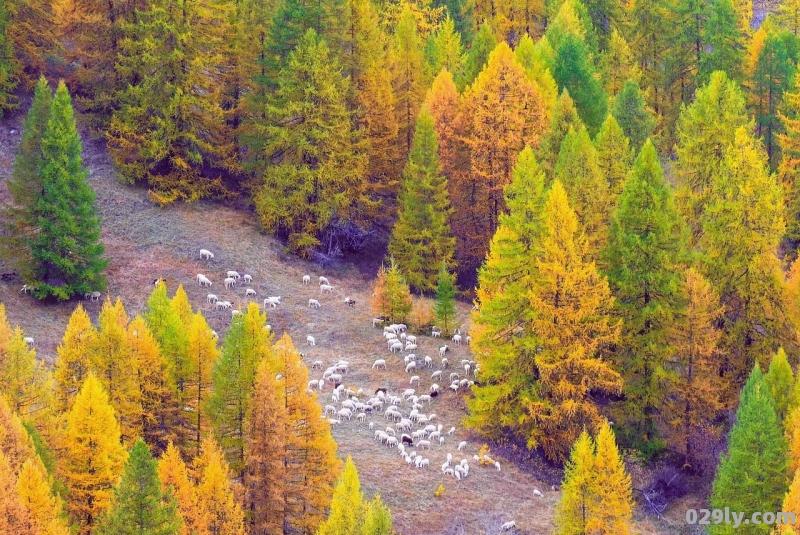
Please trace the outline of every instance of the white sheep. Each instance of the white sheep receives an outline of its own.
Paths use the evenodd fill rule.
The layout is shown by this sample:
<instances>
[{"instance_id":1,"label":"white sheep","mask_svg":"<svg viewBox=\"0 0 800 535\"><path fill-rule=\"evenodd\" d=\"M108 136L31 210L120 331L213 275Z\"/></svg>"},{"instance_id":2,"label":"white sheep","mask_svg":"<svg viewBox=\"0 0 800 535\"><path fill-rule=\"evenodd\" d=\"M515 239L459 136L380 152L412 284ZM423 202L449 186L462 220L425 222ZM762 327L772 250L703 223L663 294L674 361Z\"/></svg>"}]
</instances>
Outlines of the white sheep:
<instances>
[{"instance_id":1,"label":"white sheep","mask_svg":"<svg viewBox=\"0 0 800 535\"><path fill-rule=\"evenodd\" d=\"M441 362L442 366L442 368L447 368L449 365L449 360L446 358L442 358Z\"/></svg>"},{"instance_id":2,"label":"white sheep","mask_svg":"<svg viewBox=\"0 0 800 535\"><path fill-rule=\"evenodd\" d=\"M458 446L457 449L458 451L462 451L467 445L467 441L461 441Z\"/></svg>"},{"instance_id":3,"label":"white sheep","mask_svg":"<svg viewBox=\"0 0 800 535\"><path fill-rule=\"evenodd\" d=\"M250 288L249 288L247 290L246 288L245 295L247 297L254 296L256 295L256 291L254 289Z\"/></svg>"},{"instance_id":4,"label":"white sheep","mask_svg":"<svg viewBox=\"0 0 800 535\"><path fill-rule=\"evenodd\" d=\"M470 364L466 364L464 365L465 375L468 376L471 369L471 368Z\"/></svg>"},{"instance_id":5,"label":"white sheep","mask_svg":"<svg viewBox=\"0 0 800 535\"><path fill-rule=\"evenodd\" d=\"M215 311L216 310L224 310L226 307L226 301L216 301L214 304Z\"/></svg>"},{"instance_id":6,"label":"white sheep","mask_svg":"<svg viewBox=\"0 0 800 535\"><path fill-rule=\"evenodd\" d=\"M431 357L426 355L424 358L425 366L430 368L433 367L433 361Z\"/></svg>"},{"instance_id":7,"label":"white sheep","mask_svg":"<svg viewBox=\"0 0 800 535\"><path fill-rule=\"evenodd\" d=\"M362 423L364 423L366 420L366 413L365 413L362 412L357 415L357 420Z\"/></svg>"},{"instance_id":8,"label":"white sheep","mask_svg":"<svg viewBox=\"0 0 800 535\"><path fill-rule=\"evenodd\" d=\"M320 308L321 306L320 302L318 300L314 299L309 299L308 304L308 308Z\"/></svg>"},{"instance_id":9,"label":"white sheep","mask_svg":"<svg viewBox=\"0 0 800 535\"><path fill-rule=\"evenodd\" d=\"M351 419L352 413L350 409L345 408L341 409L337 412L338 416L346 418L349 420Z\"/></svg>"},{"instance_id":10,"label":"white sheep","mask_svg":"<svg viewBox=\"0 0 800 535\"><path fill-rule=\"evenodd\" d=\"M448 345L444 345L439 348L439 355L440 357L444 357L445 354L449 347Z\"/></svg>"},{"instance_id":11,"label":"white sheep","mask_svg":"<svg viewBox=\"0 0 800 535\"><path fill-rule=\"evenodd\" d=\"M214 258L214 254L209 251L210 250L204 249L200 249L200 255L201 259L210 259Z\"/></svg>"},{"instance_id":12,"label":"white sheep","mask_svg":"<svg viewBox=\"0 0 800 535\"><path fill-rule=\"evenodd\" d=\"M378 359L373 363L372 367L373 369L378 368L386 369L386 363L385 359Z\"/></svg>"},{"instance_id":13,"label":"white sheep","mask_svg":"<svg viewBox=\"0 0 800 535\"><path fill-rule=\"evenodd\" d=\"M441 330L437 330L435 327L432 329L431 336L434 337L441 337L442 332Z\"/></svg>"},{"instance_id":14,"label":"white sheep","mask_svg":"<svg viewBox=\"0 0 800 535\"><path fill-rule=\"evenodd\" d=\"M234 316L241 315L242 313L240 310L236 309L235 309L231 311L232 313L232 317Z\"/></svg>"},{"instance_id":15,"label":"white sheep","mask_svg":"<svg viewBox=\"0 0 800 535\"><path fill-rule=\"evenodd\" d=\"M451 427L451 428L448 432L448 433L446 434L451 435L456 431L456 429L455 427Z\"/></svg>"},{"instance_id":16,"label":"white sheep","mask_svg":"<svg viewBox=\"0 0 800 535\"><path fill-rule=\"evenodd\" d=\"M412 335L407 335L406 338L406 342L409 343L409 342L415 344L416 344L416 336Z\"/></svg>"},{"instance_id":17,"label":"white sheep","mask_svg":"<svg viewBox=\"0 0 800 535\"><path fill-rule=\"evenodd\" d=\"M237 281L241 278L238 272L231 270L229 271L227 271L227 277L229 277L234 279Z\"/></svg>"},{"instance_id":18,"label":"white sheep","mask_svg":"<svg viewBox=\"0 0 800 535\"><path fill-rule=\"evenodd\" d=\"M320 276L319 279L319 284L321 285L325 284L328 285L330 284L329 281L326 277L322 276Z\"/></svg>"},{"instance_id":19,"label":"white sheep","mask_svg":"<svg viewBox=\"0 0 800 535\"><path fill-rule=\"evenodd\" d=\"M351 308L355 306L356 302L355 300L349 297L346 297L344 300L345 304L349 305Z\"/></svg>"},{"instance_id":20,"label":"white sheep","mask_svg":"<svg viewBox=\"0 0 800 535\"><path fill-rule=\"evenodd\" d=\"M418 376L415 375L410 378L410 384L414 384L415 382L418 384L420 379L419 376Z\"/></svg>"},{"instance_id":21,"label":"white sheep","mask_svg":"<svg viewBox=\"0 0 800 535\"><path fill-rule=\"evenodd\" d=\"M311 276L307 274L303 276L302 281L304 285L310 284L311 278Z\"/></svg>"},{"instance_id":22,"label":"white sheep","mask_svg":"<svg viewBox=\"0 0 800 535\"><path fill-rule=\"evenodd\" d=\"M406 343L405 348L406 351L415 350L418 348L417 344L410 343Z\"/></svg>"},{"instance_id":23,"label":"white sheep","mask_svg":"<svg viewBox=\"0 0 800 535\"><path fill-rule=\"evenodd\" d=\"M281 297L279 296L273 296L265 298L263 303L264 307L271 306L269 307L277 308L277 305L280 304Z\"/></svg>"},{"instance_id":24,"label":"white sheep","mask_svg":"<svg viewBox=\"0 0 800 535\"><path fill-rule=\"evenodd\" d=\"M29 347L33 347L34 345L34 338L32 337L24 337L24 341Z\"/></svg>"},{"instance_id":25,"label":"white sheep","mask_svg":"<svg viewBox=\"0 0 800 535\"><path fill-rule=\"evenodd\" d=\"M339 424L342 422L338 419L328 419L329 423L333 425L335 424Z\"/></svg>"},{"instance_id":26,"label":"white sheep","mask_svg":"<svg viewBox=\"0 0 800 535\"><path fill-rule=\"evenodd\" d=\"M414 361L410 362L409 362L405 369L405 372L408 373L412 370L416 369L416 362Z\"/></svg>"},{"instance_id":27,"label":"white sheep","mask_svg":"<svg viewBox=\"0 0 800 535\"><path fill-rule=\"evenodd\" d=\"M426 458L421 461L419 465L420 468L428 468L429 466L429 459Z\"/></svg>"},{"instance_id":28,"label":"white sheep","mask_svg":"<svg viewBox=\"0 0 800 535\"><path fill-rule=\"evenodd\" d=\"M311 335L307 335L307 344L310 346L314 347L315 345L315 338Z\"/></svg>"},{"instance_id":29,"label":"white sheep","mask_svg":"<svg viewBox=\"0 0 800 535\"><path fill-rule=\"evenodd\" d=\"M380 318L373 318L372 321L372 327L374 328L384 322L384 320Z\"/></svg>"},{"instance_id":30,"label":"white sheep","mask_svg":"<svg viewBox=\"0 0 800 535\"><path fill-rule=\"evenodd\" d=\"M228 277L223 280L226 289L229 289L236 286L236 279L232 277Z\"/></svg>"},{"instance_id":31,"label":"white sheep","mask_svg":"<svg viewBox=\"0 0 800 535\"><path fill-rule=\"evenodd\" d=\"M317 360L312 363L311 369L322 369L323 365L323 363L321 360Z\"/></svg>"},{"instance_id":32,"label":"white sheep","mask_svg":"<svg viewBox=\"0 0 800 535\"><path fill-rule=\"evenodd\" d=\"M441 380L443 372L441 370L437 370L431 375L431 379L434 380Z\"/></svg>"},{"instance_id":33,"label":"white sheep","mask_svg":"<svg viewBox=\"0 0 800 535\"><path fill-rule=\"evenodd\" d=\"M214 294L209 293L208 295L207 293L207 303L212 304L216 303L218 301L218 297Z\"/></svg>"},{"instance_id":34,"label":"white sheep","mask_svg":"<svg viewBox=\"0 0 800 535\"><path fill-rule=\"evenodd\" d=\"M427 448L430 449L431 444L430 441L426 440L422 440L416 445L421 449Z\"/></svg>"},{"instance_id":35,"label":"white sheep","mask_svg":"<svg viewBox=\"0 0 800 535\"><path fill-rule=\"evenodd\" d=\"M320 287L322 293L329 292L327 293L332 293L333 289L334 291L334 286L326 284L321 284Z\"/></svg>"},{"instance_id":36,"label":"white sheep","mask_svg":"<svg viewBox=\"0 0 800 535\"><path fill-rule=\"evenodd\" d=\"M535 488L534 487L533 494L533 495L537 497L542 498L544 497L542 492Z\"/></svg>"},{"instance_id":37,"label":"white sheep","mask_svg":"<svg viewBox=\"0 0 800 535\"><path fill-rule=\"evenodd\" d=\"M495 468L496 466L497 471L501 471L500 463L497 461L495 461L494 464Z\"/></svg>"},{"instance_id":38,"label":"white sheep","mask_svg":"<svg viewBox=\"0 0 800 535\"><path fill-rule=\"evenodd\" d=\"M197 274L196 279L197 277L198 284L201 286L211 286L212 282L203 274Z\"/></svg>"},{"instance_id":39,"label":"white sheep","mask_svg":"<svg viewBox=\"0 0 800 535\"><path fill-rule=\"evenodd\" d=\"M501 528L502 531L508 531L516 527L516 524L514 520L507 522L502 525Z\"/></svg>"},{"instance_id":40,"label":"white sheep","mask_svg":"<svg viewBox=\"0 0 800 535\"><path fill-rule=\"evenodd\" d=\"M386 445L389 447L397 447L398 443L398 442L397 438L393 436L389 436L386 441Z\"/></svg>"},{"instance_id":41,"label":"white sheep","mask_svg":"<svg viewBox=\"0 0 800 535\"><path fill-rule=\"evenodd\" d=\"M369 425L368 427L371 431L374 427L374 422L369 422Z\"/></svg>"},{"instance_id":42,"label":"white sheep","mask_svg":"<svg viewBox=\"0 0 800 535\"><path fill-rule=\"evenodd\" d=\"M248 284L252 283L252 281L253 279L251 275L247 274L246 273L243 277L243 281Z\"/></svg>"},{"instance_id":43,"label":"white sheep","mask_svg":"<svg viewBox=\"0 0 800 535\"><path fill-rule=\"evenodd\" d=\"M402 351L403 347L402 343L398 341L395 341L390 345L389 350L392 352L398 352Z\"/></svg>"}]
</instances>

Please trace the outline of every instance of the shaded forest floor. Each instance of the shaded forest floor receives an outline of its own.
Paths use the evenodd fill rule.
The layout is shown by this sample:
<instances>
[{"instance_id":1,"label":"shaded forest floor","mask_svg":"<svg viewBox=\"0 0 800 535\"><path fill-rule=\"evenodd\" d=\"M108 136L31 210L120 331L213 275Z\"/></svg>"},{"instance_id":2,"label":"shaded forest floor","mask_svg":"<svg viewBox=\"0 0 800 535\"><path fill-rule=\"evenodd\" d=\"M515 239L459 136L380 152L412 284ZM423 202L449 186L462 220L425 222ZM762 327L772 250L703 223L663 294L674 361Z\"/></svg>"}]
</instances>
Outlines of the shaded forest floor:
<instances>
[{"instance_id":1,"label":"shaded forest floor","mask_svg":"<svg viewBox=\"0 0 800 535\"><path fill-rule=\"evenodd\" d=\"M251 213L211 202L160 208L148 202L145 189L123 185L116 177L103 143L85 136L84 157L103 217L103 240L110 263L108 296L121 298L130 317L144 310L155 277L165 277L170 295L183 283L194 307L203 310L211 326L222 336L230 322L230 311L214 311L204 298L209 291L241 308L246 307L243 287L225 291L222 281L228 269L251 274L258 304L267 296L282 296L282 305L267 310L268 320L277 336L288 331L305 355L306 365L322 359L326 367L342 357L350 362L351 371L345 378L345 384L371 393L379 386L401 391L409 386L401 357L388 353L379 328L372 329L369 304L372 271L363 268L366 261L326 270L283 254L281 244L258 231ZM366 424L355 420L332 427L341 457L353 455L367 498L378 492L392 510L397 531L405 535L478 535L499 533L499 525L514 518L521 534L544 534L550 531L554 508L561 494L550 486L561 474L544 463L515 465L498 454L502 471L471 462L481 443L459 424L465 413L462 396L447 391L423 411L436 413L446 432L452 425L458 429L443 445L422 453L431 460L429 470L407 467L397 451L377 444ZM21 281L0 262L0 302L5 303L10 321L35 338L39 357L52 363L69 317L78 301L43 306L20 291ZM673 506L666 520L653 520L637 510L637 524L642 534L688 534L683 518L686 507L700 508L705 500L688 497ZM20 138L21 113L0 120L0 182L10 177L13 155ZM457 459L469 458L471 467L469 478L459 482L439 471L448 451ZM445 342L420 335L417 355L431 355L438 364L438 346ZM336 288L333 294L321 295L315 279L325 274ZM468 347L454 347L448 356L452 363L471 356ZM215 284L209 289L197 287L195 274L204 272ZM431 370L418 370L422 380L416 391L428 391ZM83 302L95 321L102 302ZM385 370L371 370L373 360L384 357L390 366ZM212 261L199 260L199 248L206 248L216 253ZM370 418L378 430L388 424L380 413ZM468 320L469 305L459 305L459 319ZM320 299L323 308L308 309L308 298ZM321 405L330 403L330 387L319 395ZM317 338L314 349L304 344L307 333ZM346 295L358 301L355 308L348 308L343 302ZM301 285L302 276L308 272L313 277L311 286ZM433 494L441 481L447 489L438 499ZM455 451L461 439L469 442L464 452ZM0 186L0 201L9 198L6 189ZM544 492L544 498L533 497L534 487ZM310 378L319 378L321 372L310 369Z\"/></svg>"}]
</instances>

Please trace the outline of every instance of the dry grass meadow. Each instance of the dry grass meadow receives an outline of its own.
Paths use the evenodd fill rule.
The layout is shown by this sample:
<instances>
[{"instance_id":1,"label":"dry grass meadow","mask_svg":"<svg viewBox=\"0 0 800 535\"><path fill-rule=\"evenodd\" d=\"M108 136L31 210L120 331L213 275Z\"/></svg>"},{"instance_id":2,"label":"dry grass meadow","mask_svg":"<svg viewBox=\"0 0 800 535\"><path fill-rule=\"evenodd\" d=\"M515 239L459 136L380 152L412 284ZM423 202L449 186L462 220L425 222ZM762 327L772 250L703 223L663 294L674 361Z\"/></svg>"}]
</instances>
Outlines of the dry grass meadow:
<instances>
[{"instance_id":1,"label":"dry grass meadow","mask_svg":"<svg viewBox=\"0 0 800 535\"><path fill-rule=\"evenodd\" d=\"M239 308L246 305L243 285L228 292L221 283L228 269L251 274L259 303L267 296L283 296L280 307L267 309L269 323L278 335L287 331L306 356L306 365L321 359L327 366L342 358L350 362L351 371L344 378L345 385L371 392L380 385L398 393L409 386L409 375L404 372L402 355L388 353L380 328L372 328L368 302L372 282L352 266L324 272L317 266L283 256L280 244L259 232L250 213L212 203L180 204L162 209L149 203L144 190L124 185L116 179L110 160L101 142L85 141L85 159L103 216L103 241L110 259L108 295L121 298L131 316L143 310L154 278L165 277L170 295L183 283L194 307L203 310L212 327L222 336L230 320L230 311L214 311L204 298L210 289L197 287L195 275L204 272L214 283L210 291ZM501 471L471 462L481 443L459 424L465 413L462 395L444 391L424 412L435 413L445 432L453 425L458 431L423 454L430 459L430 469L408 468L398 452L374 442L374 431L354 419L332 427L341 457L353 455L367 497L379 493L392 510L398 532L407 535L478 535L498 533L500 524L514 518L521 534L548 534L559 492L500 456ZM0 302L5 303L10 321L35 338L39 357L52 362L70 314L77 302L45 306L20 292L21 282L0 262ZM20 114L0 122L0 182L8 179L19 134ZM431 372L439 368L438 347L443 341L420 335L416 355L432 355L436 367L415 372L422 378L416 392L428 391ZM689 533L681 529L682 512L655 525L637 512L641 533ZM471 464L469 477L459 482L439 470L449 451L457 461L466 456ZM335 287L333 294L321 294L315 277L325 274ZM447 353L452 364L470 356L469 348L462 345ZM386 358L388 370L371 370L371 365L376 358ZM380 412L370 417L378 430L388 424ZM209 262L199 259L199 248L207 248L216 254ZM83 302L94 319L102 302ZM331 403L329 386L318 395L321 404ZM306 307L311 296L322 301L320 310ZM309 333L316 338L316 347L305 346L305 338ZM313 275L312 285L304 286L300 282L305 273ZM468 319L469 306L460 304L460 319ZM440 482L446 487L443 497L433 497ZM469 441L465 452L455 451L461 439ZM353 309L343 302L346 295L358 301ZM321 378L320 370L310 370L310 378ZM542 490L544 498L533 497L533 488ZM0 187L0 201L7 197L7 191Z\"/></svg>"}]
</instances>

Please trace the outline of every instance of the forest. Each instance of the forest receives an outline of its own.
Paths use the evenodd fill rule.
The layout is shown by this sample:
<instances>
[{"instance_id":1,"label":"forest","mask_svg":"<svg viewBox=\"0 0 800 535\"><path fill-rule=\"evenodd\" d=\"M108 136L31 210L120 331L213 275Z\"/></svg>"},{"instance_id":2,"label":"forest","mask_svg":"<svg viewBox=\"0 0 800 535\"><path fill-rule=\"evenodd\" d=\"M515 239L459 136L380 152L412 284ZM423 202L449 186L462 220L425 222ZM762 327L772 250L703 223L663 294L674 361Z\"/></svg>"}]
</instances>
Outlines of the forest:
<instances>
[{"instance_id":1,"label":"forest","mask_svg":"<svg viewBox=\"0 0 800 535\"><path fill-rule=\"evenodd\" d=\"M386 426L383 405L393 399L415 425L377 438L401 452L393 461L421 467L406 444L475 444L473 479L506 470L508 448L557 471L559 485L549 484L547 531L560 535L679 533L663 516L687 494L701 508L800 513L800 146L800 0L61 0L0 0L0 128L0 235L0 534L379 535L399 533L392 518L400 518L404 533L540 533L521 517L457 531L409 524L398 497L374 492L372 465L338 445L357 424ZM234 254L217 236L173 257L185 265L136 288L121 270L111 200L138 192L164 215L222 208L243 218L278 248L281 273L329 271L341 281L259 279L245 292L231 264ZM297 320L336 306L344 335L327 337L337 355L318 351L308 323ZM426 494L444 504L453 485L469 482L469 457L459 464L448 456L440 471L451 478ZM51 348L16 323L55 310L69 320L48 326ZM98 180L93 154L99 150L113 163L114 185ZM750 524L737 533L792 534L799 527ZM373 270L359 283L334 266L365 263ZM334 364L315 389L319 356ZM130 239L126 247L140 252L161 242ZM433 402L442 422L417 421ZM706 526L711 535L734 533L725 523Z\"/></svg>"}]
</instances>

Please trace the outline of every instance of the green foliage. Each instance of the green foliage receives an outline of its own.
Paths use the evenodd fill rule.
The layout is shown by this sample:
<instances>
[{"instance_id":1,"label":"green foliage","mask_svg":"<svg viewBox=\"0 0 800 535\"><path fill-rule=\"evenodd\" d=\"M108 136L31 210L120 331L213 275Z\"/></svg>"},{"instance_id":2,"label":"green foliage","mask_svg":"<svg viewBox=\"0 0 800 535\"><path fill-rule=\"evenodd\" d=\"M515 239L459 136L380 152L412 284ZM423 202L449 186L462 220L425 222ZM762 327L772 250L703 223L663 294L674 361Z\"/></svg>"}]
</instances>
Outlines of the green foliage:
<instances>
[{"instance_id":1,"label":"green foliage","mask_svg":"<svg viewBox=\"0 0 800 535\"><path fill-rule=\"evenodd\" d=\"M624 186L629 172L633 164L634 154L629 141L619 124L613 115L609 114L603 124L595 139L595 146L597 154L597 164L601 172L608 182L612 201L616 205L620 194Z\"/></svg>"},{"instance_id":2,"label":"green foliage","mask_svg":"<svg viewBox=\"0 0 800 535\"><path fill-rule=\"evenodd\" d=\"M783 421L787 416L795 381L794 375L784 350L781 347L771 360L768 372L764 377L765 383L769 389L775 404L775 411L779 419Z\"/></svg>"},{"instance_id":3,"label":"green foliage","mask_svg":"<svg viewBox=\"0 0 800 535\"><path fill-rule=\"evenodd\" d=\"M4 1L0 6L0 118L2 118L4 112L15 108L18 104L16 97L13 92L17 84L16 75L17 66L14 51L13 43L9 35L10 20L8 10Z\"/></svg>"},{"instance_id":4,"label":"green foliage","mask_svg":"<svg viewBox=\"0 0 800 535\"><path fill-rule=\"evenodd\" d=\"M743 80L744 38L731 0L713 0L711 6L711 12L706 24L705 39L707 46L701 59L700 68L699 83L707 83L714 71L724 71L731 80L739 81Z\"/></svg>"},{"instance_id":5,"label":"green foliage","mask_svg":"<svg viewBox=\"0 0 800 535\"><path fill-rule=\"evenodd\" d=\"M181 523L175 500L171 497L171 491L163 492L157 471L157 461L153 458L147 445L140 439L134 443L127 460L120 481L114 490L110 506L99 520L94 532L98 535L178 535Z\"/></svg>"},{"instance_id":6,"label":"green foliage","mask_svg":"<svg viewBox=\"0 0 800 535\"><path fill-rule=\"evenodd\" d=\"M32 294L40 299L52 297L63 301L90 291L105 289L106 277L102 274L109 262L103 258L104 247L100 241L100 219L95 201L95 194L87 180L88 170L83 166L81 141L73 115L72 101L62 80L52 102L50 116L42 138L42 192L34 208L36 233L29 241L34 268L31 279L25 282L35 286Z\"/></svg>"},{"instance_id":7,"label":"green foliage","mask_svg":"<svg viewBox=\"0 0 800 535\"><path fill-rule=\"evenodd\" d=\"M366 504L366 510L362 526L361 535L392 535L395 533L393 528L391 511L382 501L380 495L376 495L373 499Z\"/></svg>"},{"instance_id":8,"label":"green foliage","mask_svg":"<svg viewBox=\"0 0 800 535\"><path fill-rule=\"evenodd\" d=\"M780 511L783 498L788 488L788 471L787 446L779 419L775 411L773 398L757 363L741 393L739 406L736 413L736 422L730 432L727 453L722 456L713 485L709 505L714 508L729 507L733 510L744 512L746 518L755 511ZM771 532L771 525L741 525L735 533L756 534L766 534ZM717 535L734 533L733 525L709 525L709 533Z\"/></svg>"},{"instance_id":9,"label":"green foliage","mask_svg":"<svg viewBox=\"0 0 800 535\"><path fill-rule=\"evenodd\" d=\"M455 23L451 18L447 18L436 32L431 35L427 41L425 57L429 72L428 78L432 79L445 67L457 80L461 75L466 58L462 44L461 37L455 28Z\"/></svg>"},{"instance_id":10,"label":"green foliage","mask_svg":"<svg viewBox=\"0 0 800 535\"><path fill-rule=\"evenodd\" d=\"M360 489L360 483L357 471L351 457L348 454L340 480L334 488L329 517L318 527L317 535L351 535L359 533L363 519L363 494Z\"/></svg>"},{"instance_id":11,"label":"green foliage","mask_svg":"<svg viewBox=\"0 0 800 535\"><path fill-rule=\"evenodd\" d=\"M400 210L390 238L388 249L411 286L421 292L430 292L436 289L436 278L441 263L452 264L455 242L450 229L449 218L452 212L447 187L447 180L442 173L438 152L439 146L433 119L428 109L423 109L418 117L414 141L404 173L403 187L399 197Z\"/></svg>"},{"instance_id":12,"label":"green foliage","mask_svg":"<svg viewBox=\"0 0 800 535\"><path fill-rule=\"evenodd\" d=\"M628 80L621 91L614 100L613 108L611 112L630 141L630 145L634 153L638 153L645 141L650 138L657 124L657 119L654 113L646 104L638 84L634 81Z\"/></svg>"},{"instance_id":13,"label":"green foliage","mask_svg":"<svg viewBox=\"0 0 800 535\"><path fill-rule=\"evenodd\" d=\"M456 308L455 297L456 293L455 276L449 272L445 263L442 262L438 276L438 283L436 293L436 300L433 309L438 324L446 336L450 334L455 321Z\"/></svg>"},{"instance_id":14,"label":"green foliage","mask_svg":"<svg viewBox=\"0 0 800 535\"><path fill-rule=\"evenodd\" d=\"M669 370L674 351L669 342L669 328L679 307L682 264L686 259L688 234L674 205L672 192L665 181L655 148L648 140L637 158L620 197L618 207L612 219L608 245L604 253L609 283L615 298L616 313L623 321L623 329L616 351L617 367L623 375L625 400L616 407L615 421L620 422L630 442L641 448L648 442L656 440L660 409L674 379Z\"/></svg>"},{"instance_id":15,"label":"green foliage","mask_svg":"<svg viewBox=\"0 0 800 535\"><path fill-rule=\"evenodd\" d=\"M577 132L583 128L583 123L578 115L574 102L567 89L563 89L557 100L550 121L550 126L547 132L543 137L537 154L543 168L548 175L552 172L559 157L559 153L564 139L572 127Z\"/></svg>"},{"instance_id":16,"label":"green foliage","mask_svg":"<svg viewBox=\"0 0 800 535\"><path fill-rule=\"evenodd\" d=\"M25 282L33 282L36 267L32 258L29 242L37 234L37 223L36 206L43 189L42 173L44 165L44 157L42 151L42 140L49 120L52 102L52 92L46 79L41 77L36 86L31 107L22 125L21 139L15 158L11 177L6 184L12 199L12 203L0 205L0 227L3 231L0 235L0 251L5 261L15 268Z\"/></svg>"},{"instance_id":17,"label":"green foliage","mask_svg":"<svg viewBox=\"0 0 800 535\"><path fill-rule=\"evenodd\" d=\"M241 474L244 469L244 451L246 443L245 430L245 420L252 393L259 364L270 352L272 336L265 331L266 313L260 312L257 304L251 303L245 313L233 317L231 324L225 336L222 354L214 365L212 372L212 393L204 408L209 416L217 443L224 452L234 473Z\"/></svg>"},{"instance_id":18,"label":"green foliage","mask_svg":"<svg viewBox=\"0 0 800 535\"><path fill-rule=\"evenodd\" d=\"M473 18L474 6L474 0L434 0L433 6L438 7L442 6L446 7L449 18L453 19L455 26L455 30L459 33L464 44L467 45L471 43L473 38L472 34L474 26Z\"/></svg>"},{"instance_id":19,"label":"green foliage","mask_svg":"<svg viewBox=\"0 0 800 535\"><path fill-rule=\"evenodd\" d=\"M484 22L472 42L465 61L463 76L455 78L456 84L460 92L473 83L488 61L489 56L497 45L497 40L488 22Z\"/></svg>"},{"instance_id":20,"label":"green foliage","mask_svg":"<svg viewBox=\"0 0 800 535\"><path fill-rule=\"evenodd\" d=\"M398 265L392 258L390 267L386 274L386 289L387 307L385 316L392 322L403 322L411 311L412 307L412 300L408 285L405 278Z\"/></svg>"},{"instance_id":21,"label":"green foliage","mask_svg":"<svg viewBox=\"0 0 800 535\"><path fill-rule=\"evenodd\" d=\"M366 168L365 154L361 149L359 132L352 130L351 114L345 102L349 81L341 76L341 68L325 43L313 30L309 30L291 54L279 78L279 87L267 108L267 125L264 130L266 145L265 153L270 161L261 184L253 194L259 220L266 230L287 237L289 249L306 257L319 246L322 234L337 222L344 224L352 220L362 195Z\"/></svg>"},{"instance_id":22,"label":"green foliage","mask_svg":"<svg viewBox=\"0 0 800 535\"><path fill-rule=\"evenodd\" d=\"M574 100L578 113L592 135L596 134L606 116L608 103L608 97L598 77L591 59L590 47L579 37L571 33L564 36L560 43L555 49L553 76L557 83L560 90L567 89Z\"/></svg>"}]
</instances>

